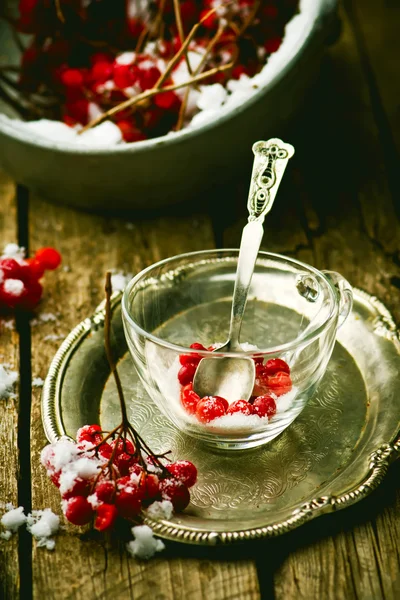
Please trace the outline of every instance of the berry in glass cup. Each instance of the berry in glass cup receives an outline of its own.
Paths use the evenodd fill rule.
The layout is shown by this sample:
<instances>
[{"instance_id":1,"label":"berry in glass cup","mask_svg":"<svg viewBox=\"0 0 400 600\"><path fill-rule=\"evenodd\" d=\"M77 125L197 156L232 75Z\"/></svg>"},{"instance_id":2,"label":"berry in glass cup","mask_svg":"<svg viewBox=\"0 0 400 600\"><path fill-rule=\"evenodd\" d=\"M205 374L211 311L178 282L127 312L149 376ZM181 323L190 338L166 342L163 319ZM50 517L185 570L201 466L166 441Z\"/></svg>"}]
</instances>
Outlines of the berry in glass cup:
<instances>
[{"instance_id":1,"label":"berry in glass cup","mask_svg":"<svg viewBox=\"0 0 400 600\"><path fill-rule=\"evenodd\" d=\"M283 360L279 358L268 359L265 363L262 357L255 355L253 359L256 365L256 377L252 395L250 401L239 399L229 405L226 399L216 396L210 396L201 398L194 392L192 382L198 365L202 357L193 353L180 355L179 362L181 366L178 372L178 380L181 385L180 402L187 413L196 417L198 421L204 424L211 423L220 417L237 414L244 416L254 416L272 418L277 412L277 399L293 389L289 365ZM196 342L190 345L190 349L207 350L202 344ZM212 345L208 347L209 351L215 350L216 346Z\"/></svg>"}]
</instances>

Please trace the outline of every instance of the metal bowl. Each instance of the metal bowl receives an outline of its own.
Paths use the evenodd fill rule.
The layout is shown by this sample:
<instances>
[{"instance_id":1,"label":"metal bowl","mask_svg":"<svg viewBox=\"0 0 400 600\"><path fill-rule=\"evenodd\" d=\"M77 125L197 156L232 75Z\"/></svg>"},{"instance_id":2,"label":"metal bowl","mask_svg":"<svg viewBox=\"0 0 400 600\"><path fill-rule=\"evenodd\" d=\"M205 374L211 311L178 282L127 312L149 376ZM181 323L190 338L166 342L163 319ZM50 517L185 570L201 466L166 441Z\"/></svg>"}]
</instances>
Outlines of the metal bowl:
<instances>
[{"instance_id":1,"label":"metal bowl","mask_svg":"<svg viewBox=\"0 0 400 600\"><path fill-rule=\"evenodd\" d=\"M291 44L270 80L243 104L223 113L214 121L192 129L186 129L175 134L135 143L100 149L82 148L72 144L58 143L28 134L9 122L0 122L0 165L16 180L47 199L89 209L128 208L149 209L182 201L209 188L215 182L228 181L237 167L250 153L251 144L257 139L277 135L291 118L318 70L325 46L337 29L336 0L300 0L303 28L292 39ZM0 57L9 62L16 54L7 26L0 30ZM8 108L0 102L0 111L14 117Z\"/></svg>"}]
</instances>

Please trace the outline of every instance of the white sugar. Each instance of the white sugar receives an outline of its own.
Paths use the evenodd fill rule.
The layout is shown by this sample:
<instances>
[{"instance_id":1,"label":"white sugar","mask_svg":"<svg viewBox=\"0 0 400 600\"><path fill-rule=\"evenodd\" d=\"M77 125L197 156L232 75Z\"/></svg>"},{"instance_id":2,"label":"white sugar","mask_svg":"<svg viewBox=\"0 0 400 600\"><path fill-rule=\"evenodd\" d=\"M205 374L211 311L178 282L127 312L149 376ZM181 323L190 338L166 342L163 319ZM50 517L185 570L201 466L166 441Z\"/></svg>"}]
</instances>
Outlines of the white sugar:
<instances>
[{"instance_id":1,"label":"white sugar","mask_svg":"<svg viewBox=\"0 0 400 600\"><path fill-rule=\"evenodd\" d=\"M58 516L51 511L51 509L47 508L43 510L35 510L27 516L27 529L37 541L37 547L44 547L49 550L53 550L55 546L55 541L49 538L58 532L60 520Z\"/></svg>"},{"instance_id":2,"label":"white sugar","mask_svg":"<svg viewBox=\"0 0 400 600\"><path fill-rule=\"evenodd\" d=\"M95 511L101 504L101 503L98 498L96 494L97 493L95 493L88 496L87 499L89 503Z\"/></svg>"},{"instance_id":3,"label":"white sugar","mask_svg":"<svg viewBox=\"0 0 400 600\"><path fill-rule=\"evenodd\" d=\"M25 254L25 248L23 247L19 247L18 244L14 243L10 243L5 246L5 247L3 251L3 255L0 258L12 258L21 260L24 258Z\"/></svg>"},{"instance_id":4,"label":"white sugar","mask_svg":"<svg viewBox=\"0 0 400 600\"><path fill-rule=\"evenodd\" d=\"M13 392L13 388L15 383L18 379L18 373L9 369L5 368L5 366L0 364L0 399L7 399L14 396Z\"/></svg>"},{"instance_id":5,"label":"white sugar","mask_svg":"<svg viewBox=\"0 0 400 600\"><path fill-rule=\"evenodd\" d=\"M4 541L8 541L12 536L12 532L9 530L7 530L3 532L0 532L0 538L6 540Z\"/></svg>"},{"instance_id":6,"label":"white sugar","mask_svg":"<svg viewBox=\"0 0 400 600\"><path fill-rule=\"evenodd\" d=\"M164 543L160 540L155 538L152 529L146 525L139 526L132 527L132 534L134 535L135 539L127 544L127 550L131 555L140 559L147 560L151 558L157 552L159 552L165 549Z\"/></svg>"},{"instance_id":7,"label":"white sugar","mask_svg":"<svg viewBox=\"0 0 400 600\"><path fill-rule=\"evenodd\" d=\"M129 65L133 63L135 59L136 55L135 52L133 52L128 51L120 54L116 57L115 62L119 65Z\"/></svg>"},{"instance_id":8,"label":"white sugar","mask_svg":"<svg viewBox=\"0 0 400 600\"><path fill-rule=\"evenodd\" d=\"M62 438L55 443L45 447L41 453L41 461L44 466L49 466L55 471L59 471L68 464L76 459L79 451L75 443L65 438Z\"/></svg>"},{"instance_id":9,"label":"white sugar","mask_svg":"<svg viewBox=\"0 0 400 600\"><path fill-rule=\"evenodd\" d=\"M57 321L57 317L52 313L41 313L38 318L39 318L40 321L45 322L53 322Z\"/></svg>"},{"instance_id":10,"label":"white sugar","mask_svg":"<svg viewBox=\"0 0 400 600\"><path fill-rule=\"evenodd\" d=\"M42 378L38 377L34 377L32 380L32 386L35 387L41 387L44 385L44 381Z\"/></svg>"},{"instance_id":11,"label":"white sugar","mask_svg":"<svg viewBox=\"0 0 400 600\"><path fill-rule=\"evenodd\" d=\"M207 110L211 109L215 110L221 107L225 101L227 96L227 91L221 84L217 83L216 84L205 86L200 87L200 95L197 101L197 106L202 110Z\"/></svg>"},{"instance_id":12,"label":"white sugar","mask_svg":"<svg viewBox=\"0 0 400 600\"><path fill-rule=\"evenodd\" d=\"M112 290L113 292L118 291L123 291L128 283L132 277L132 275L130 274L125 274L121 272L114 272L111 276L111 280Z\"/></svg>"},{"instance_id":13,"label":"white sugar","mask_svg":"<svg viewBox=\"0 0 400 600\"><path fill-rule=\"evenodd\" d=\"M16 532L19 528L21 526L25 524L27 519L26 515L24 513L24 508L21 506L17 508L12 508L1 517L1 523L5 529L11 532Z\"/></svg>"},{"instance_id":14,"label":"white sugar","mask_svg":"<svg viewBox=\"0 0 400 600\"><path fill-rule=\"evenodd\" d=\"M168 500L161 501L156 501L149 505L147 509L147 514L151 517L157 519L163 518L166 519L170 519L173 513L173 507L172 503Z\"/></svg>"},{"instance_id":15,"label":"white sugar","mask_svg":"<svg viewBox=\"0 0 400 600\"><path fill-rule=\"evenodd\" d=\"M110 121L105 121L96 127L88 130L77 136L75 141L81 146L96 147L107 147L111 145L116 145L122 142L122 133L118 126Z\"/></svg>"},{"instance_id":16,"label":"white sugar","mask_svg":"<svg viewBox=\"0 0 400 600\"><path fill-rule=\"evenodd\" d=\"M18 297L22 294L25 288L24 283L21 281L17 279L7 279L4 283L4 288L5 292L13 296Z\"/></svg>"},{"instance_id":17,"label":"white sugar","mask_svg":"<svg viewBox=\"0 0 400 600\"><path fill-rule=\"evenodd\" d=\"M264 429L267 424L268 426L268 417L260 417L256 415L245 415L239 412L232 414L228 414L218 418L205 425L206 428L213 432L218 433L226 432L233 433L244 433L260 429Z\"/></svg>"}]
</instances>

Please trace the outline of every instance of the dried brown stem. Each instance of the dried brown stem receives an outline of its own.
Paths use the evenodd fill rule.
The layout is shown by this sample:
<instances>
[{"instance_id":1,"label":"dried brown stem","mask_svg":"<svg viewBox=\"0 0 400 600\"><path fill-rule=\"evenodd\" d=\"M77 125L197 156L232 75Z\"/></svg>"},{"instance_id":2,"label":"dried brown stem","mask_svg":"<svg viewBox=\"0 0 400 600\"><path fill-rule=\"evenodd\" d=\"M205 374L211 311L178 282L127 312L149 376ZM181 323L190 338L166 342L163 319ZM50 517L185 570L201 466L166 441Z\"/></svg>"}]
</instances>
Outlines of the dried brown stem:
<instances>
[{"instance_id":1,"label":"dried brown stem","mask_svg":"<svg viewBox=\"0 0 400 600\"><path fill-rule=\"evenodd\" d=\"M220 67L214 68L191 78L190 80L177 84L172 84L159 89L155 87L125 101L109 110L92 121L78 132L80 134L89 129L96 126L122 110L129 108L160 93L168 91L173 91L194 83L202 81L216 74L231 69L234 63L230 63Z\"/></svg>"},{"instance_id":2,"label":"dried brown stem","mask_svg":"<svg viewBox=\"0 0 400 600\"><path fill-rule=\"evenodd\" d=\"M137 54L141 52L144 42L149 32L150 31L146 28L144 28L140 34L135 48L135 53Z\"/></svg>"},{"instance_id":3,"label":"dried brown stem","mask_svg":"<svg viewBox=\"0 0 400 600\"><path fill-rule=\"evenodd\" d=\"M106 281L105 288L106 296L105 319L104 325L105 343L105 348L107 359L115 381L118 393L122 418L122 424L124 425L128 424L128 420L125 400L122 387L121 381L113 358L111 346L111 296L112 292L111 279L111 273L109 270L106 274Z\"/></svg>"},{"instance_id":4,"label":"dried brown stem","mask_svg":"<svg viewBox=\"0 0 400 600\"><path fill-rule=\"evenodd\" d=\"M261 0L257 0L254 4L250 13L244 23L238 34L241 37L244 33L253 22L256 16L261 4Z\"/></svg>"},{"instance_id":5,"label":"dried brown stem","mask_svg":"<svg viewBox=\"0 0 400 600\"><path fill-rule=\"evenodd\" d=\"M65 17L62 10L60 0L55 0L55 5L57 17L59 19L61 23L65 24Z\"/></svg>"},{"instance_id":6,"label":"dried brown stem","mask_svg":"<svg viewBox=\"0 0 400 600\"><path fill-rule=\"evenodd\" d=\"M225 28L224 26L220 26L217 32L211 40L207 46L204 54L194 74L195 76L199 74L204 66L209 54L213 48L220 38ZM192 86L188 85L181 105L177 124L175 129L178 131L182 128L184 120L187 104L190 92Z\"/></svg>"},{"instance_id":7,"label":"dried brown stem","mask_svg":"<svg viewBox=\"0 0 400 600\"><path fill-rule=\"evenodd\" d=\"M173 0L174 6L174 10L176 23L178 31L179 38L181 43L183 44L185 38L182 21L179 0ZM185 54L185 58L189 74L192 75L192 71L187 52Z\"/></svg>"}]
</instances>

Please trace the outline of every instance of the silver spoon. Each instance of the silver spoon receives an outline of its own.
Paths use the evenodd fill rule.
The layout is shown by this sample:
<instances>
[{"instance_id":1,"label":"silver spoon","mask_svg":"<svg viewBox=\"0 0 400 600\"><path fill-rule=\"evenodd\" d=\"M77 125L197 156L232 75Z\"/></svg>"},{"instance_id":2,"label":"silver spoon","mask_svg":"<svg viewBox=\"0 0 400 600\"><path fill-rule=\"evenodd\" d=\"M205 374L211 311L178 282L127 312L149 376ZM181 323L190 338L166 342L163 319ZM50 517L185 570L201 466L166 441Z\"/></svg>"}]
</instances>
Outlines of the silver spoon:
<instances>
[{"instance_id":1,"label":"silver spoon","mask_svg":"<svg viewBox=\"0 0 400 600\"><path fill-rule=\"evenodd\" d=\"M239 339L242 321L252 278L263 234L263 222L266 215L271 209L287 163L294 153L294 147L277 139L267 141L258 141L253 146L254 160L249 193L248 204L249 217L242 233L233 297L229 335L227 342L215 350L216 353L233 352L243 352ZM193 389L201 398L205 396L221 396L230 402L240 399L249 400L253 389L255 380L255 362L249 357L214 357L212 358L203 358L199 363L193 382Z\"/></svg>"}]
</instances>

